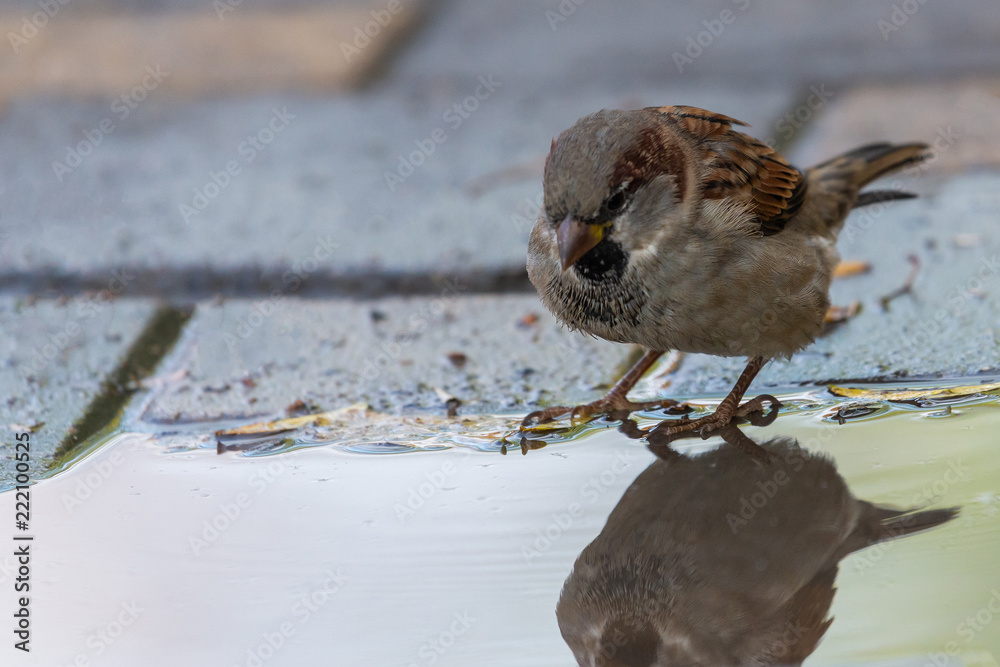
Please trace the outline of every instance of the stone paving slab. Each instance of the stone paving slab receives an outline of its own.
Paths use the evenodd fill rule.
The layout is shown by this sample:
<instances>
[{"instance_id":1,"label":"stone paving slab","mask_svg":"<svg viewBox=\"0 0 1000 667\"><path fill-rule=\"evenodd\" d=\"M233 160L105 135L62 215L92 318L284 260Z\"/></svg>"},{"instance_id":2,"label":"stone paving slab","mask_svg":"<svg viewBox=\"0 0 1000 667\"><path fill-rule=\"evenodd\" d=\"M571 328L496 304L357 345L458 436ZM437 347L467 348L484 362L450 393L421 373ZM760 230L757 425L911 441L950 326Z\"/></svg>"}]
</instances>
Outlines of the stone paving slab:
<instances>
[{"instance_id":1,"label":"stone paving slab","mask_svg":"<svg viewBox=\"0 0 1000 667\"><path fill-rule=\"evenodd\" d=\"M572 97L544 97L500 69L438 84L385 89L335 99L294 96L177 103L157 98L156 90L124 120L106 103L52 104L44 99L12 102L0 120L0 190L2 274L13 280L34 275L44 288L59 276L64 282L104 275L112 267L128 266L141 282L146 274L161 274L147 292L214 292L215 284L198 284L201 275L246 272L279 277L271 282L284 289L283 273L290 271L318 283L332 276L357 283L357 276L369 276L374 283L390 274L524 273L525 249L541 190L541 162L552 138L584 114L603 107L683 101L730 113L754 124L761 135L773 134L777 117L793 104L792 89L726 90L676 86L626 91L584 90ZM500 170L527 164L522 177L505 181L502 177L478 196L469 184ZM78 164L74 156L104 120L113 126Z\"/></svg>"},{"instance_id":2,"label":"stone paving slab","mask_svg":"<svg viewBox=\"0 0 1000 667\"><path fill-rule=\"evenodd\" d=\"M526 295L462 296L461 285L451 285L436 297L390 298L368 301L284 299L277 302L233 300L220 304L202 303L170 358L160 367L164 385L151 400L142 418L159 422L224 419L279 413L300 400L313 411L337 409L363 400L382 412L444 411L445 401L436 388L463 400L462 412L517 411L535 403L595 398L614 378L629 348L564 331L541 306L536 297Z\"/></svg>"},{"instance_id":3,"label":"stone paving slab","mask_svg":"<svg viewBox=\"0 0 1000 667\"><path fill-rule=\"evenodd\" d=\"M0 297L0 387L5 398L0 404L0 455L5 463L0 468L0 485L7 485L14 477L13 460L15 433L31 431L31 475L35 476L46 469L46 464L78 419L98 394L102 384L120 363L154 311L156 306L150 301L129 299L109 300L97 294L72 298L63 302L45 299L32 303L12 297Z\"/></svg>"},{"instance_id":4,"label":"stone paving slab","mask_svg":"<svg viewBox=\"0 0 1000 667\"><path fill-rule=\"evenodd\" d=\"M926 165L936 173L957 172L982 167L1000 168L1000 79L970 78L952 82L942 82L931 85L893 85L863 86L832 97L823 112L820 121L808 126L792 154L803 166L818 162L850 146L879 141L924 141L931 145L934 157Z\"/></svg>"},{"instance_id":5,"label":"stone paving slab","mask_svg":"<svg viewBox=\"0 0 1000 667\"><path fill-rule=\"evenodd\" d=\"M824 83L838 88L861 81L925 80L1000 70L1000 51L995 47L1000 17L992 0L976 0L959 4L894 0L878 0L848 4L804 1L728 0L712 3L688 1L623 3L612 0L512 0L501 2L447 1L406 58L398 60L393 71L399 78L435 80L461 73L471 75L505 64L505 69L530 77L536 90L571 96L582 90L618 85L621 81L679 85L693 81L712 86L807 86ZM663 103L677 103L673 95Z\"/></svg>"},{"instance_id":6,"label":"stone paving slab","mask_svg":"<svg viewBox=\"0 0 1000 667\"><path fill-rule=\"evenodd\" d=\"M197 8L178 11L82 11L59 2L36 4L33 11L0 10L0 33L10 51L0 62L0 101L10 97L37 94L119 98L122 110L139 102L166 80L170 82L158 95L213 95L289 89L332 90L360 84L387 50L413 24L422 5L412 2L360 2L345 4L284 7L280 12L249 9L241 1L219 0Z\"/></svg>"}]
</instances>

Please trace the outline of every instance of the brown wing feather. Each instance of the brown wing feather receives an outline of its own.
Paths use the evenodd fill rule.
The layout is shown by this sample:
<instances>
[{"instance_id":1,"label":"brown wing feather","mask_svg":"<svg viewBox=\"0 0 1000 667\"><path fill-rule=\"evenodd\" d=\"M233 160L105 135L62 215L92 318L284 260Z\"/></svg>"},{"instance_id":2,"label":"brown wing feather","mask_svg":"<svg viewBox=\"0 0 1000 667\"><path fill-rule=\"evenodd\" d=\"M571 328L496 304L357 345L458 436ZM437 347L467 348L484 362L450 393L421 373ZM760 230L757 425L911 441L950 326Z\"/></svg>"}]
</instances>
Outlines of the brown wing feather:
<instances>
[{"instance_id":1,"label":"brown wing feather","mask_svg":"<svg viewBox=\"0 0 1000 667\"><path fill-rule=\"evenodd\" d=\"M793 167L774 149L755 139L732 129L732 125L747 124L727 116L688 106L667 106L653 109L669 118L701 144L706 156L707 167L703 177L703 196L707 199L731 199L748 203L759 220L762 234L769 235L782 231L786 222L801 208L806 192L806 181L802 173Z\"/></svg>"}]
</instances>

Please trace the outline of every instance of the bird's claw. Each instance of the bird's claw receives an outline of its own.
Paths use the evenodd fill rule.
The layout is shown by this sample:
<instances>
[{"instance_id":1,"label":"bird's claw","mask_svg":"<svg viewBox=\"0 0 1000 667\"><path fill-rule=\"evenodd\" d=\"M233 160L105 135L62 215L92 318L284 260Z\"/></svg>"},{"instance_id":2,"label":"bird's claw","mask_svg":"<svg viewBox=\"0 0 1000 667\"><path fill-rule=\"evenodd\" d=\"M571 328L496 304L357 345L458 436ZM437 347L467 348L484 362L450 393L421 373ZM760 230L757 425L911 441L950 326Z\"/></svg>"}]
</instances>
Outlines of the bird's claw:
<instances>
[{"instance_id":1,"label":"bird's claw","mask_svg":"<svg viewBox=\"0 0 1000 667\"><path fill-rule=\"evenodd\" d=\"M540 410L534 411L525 416L521 424L522 430L531 426L547 423L552 421L569 411L569 408L561 406L556 406Z\"/></svg>"},{"instance_id":2,"label":"bird's claw","mask_svg":"<svg viewBox=\"0 0 1000 667\"><path fill-rule=\"evenodd\" d=\"M776 415L776 410L781 404L774 396L764 394L748 401L731 412L721 407L711 414L698 419L692 420L686 415L678 420L671 420L662 422L649 433L656 434L659 440L666 438L668 442L686 433L695 433L703 439L708 438L730 425L737 419L744 418L752 424L757 425L766 425L772 421ZM772 408L768 413L764 413L765 404L769 404Z\"/></svg>"},{"instance_id":3,"label":"bird's claw","mask_svg":"<svg viewBox=\"0 0 1000 667\"><path fill-rule=\"evenodd\" d=\"M579 405L572 408L561 406L555 406L529 413L522 421L521 426L522 430L538 425L551 422L568 415L572 423L601 415L606 415L623 419L631 412L660 408L675 409L689 411L691 407L670 399L663 399L640 402L632 402L622 397L609 395L588 404Z\"/></svg>"}]
</instances>

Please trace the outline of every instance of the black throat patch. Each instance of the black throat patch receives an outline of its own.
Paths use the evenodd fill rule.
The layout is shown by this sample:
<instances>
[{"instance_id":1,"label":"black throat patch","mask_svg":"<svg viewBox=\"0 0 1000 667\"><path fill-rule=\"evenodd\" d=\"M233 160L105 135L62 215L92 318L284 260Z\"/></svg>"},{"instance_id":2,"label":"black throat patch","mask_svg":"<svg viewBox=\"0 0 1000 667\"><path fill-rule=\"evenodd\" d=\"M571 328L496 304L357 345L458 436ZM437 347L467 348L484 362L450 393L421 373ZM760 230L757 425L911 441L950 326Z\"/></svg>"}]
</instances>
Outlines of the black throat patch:
<instances>
[{"instance_id":1,"label":"black throat patch","mask_svg":"<svg viewBox=\"0 0 1000 667\"><path fill-rule=\"evenodd\" d=\"M609 280L620 280L624 274L628 263L628 257L619 243L607 237L580 258L572 267L581 278L596 282L603 282Z\"/></svg>"}]
</instances>

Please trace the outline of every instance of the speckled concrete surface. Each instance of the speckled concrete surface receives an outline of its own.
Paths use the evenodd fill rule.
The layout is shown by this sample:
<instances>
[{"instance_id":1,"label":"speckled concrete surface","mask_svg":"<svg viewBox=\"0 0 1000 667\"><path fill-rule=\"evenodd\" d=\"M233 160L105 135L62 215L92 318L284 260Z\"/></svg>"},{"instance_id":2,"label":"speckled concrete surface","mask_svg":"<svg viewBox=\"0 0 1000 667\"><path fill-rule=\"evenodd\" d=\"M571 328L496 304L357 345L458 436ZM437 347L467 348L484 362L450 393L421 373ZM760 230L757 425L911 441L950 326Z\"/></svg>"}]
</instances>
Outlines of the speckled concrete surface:
<instances>
[{"instance_id":1,"label":"speckled concrete surface","mask_svg":"<svg viewBox=\"0 0 1000 667\"><path fill-rule=\"evenodd\" d=\"M436 297L390 298L367 302L282 300L269 311L269 302L236 300L219 305L202 304L159 375L168 379L150 402L142 418L166 423L276 414L300 400L312 411L337 409L362 400L385 412L444 411L444 401L435 388L463 400L461 412L518 411L540 402L581 401L599 396L606 383L612 382L629 348L564 331L533 296L465 296L451 288Z\"/></svg>"},{"instance_id":2,"label":"speckled concrete surface","mask_svg":"<svg viewBox=\"0 0 1000 667\"><path fill-rule=\"evenodd\" d=\"M0 453L5 461L13 461L15 433L31 431L31 474L35 475L46 468L46 464L75 421L81 416L98 393L102 383L122 360L154 310L154 305L149 301L125 299L110 301L98 294L70 299L63 303L53 300L41 300L29 305L22 299L0 296L0 382L5 398L0 403L0 428L5 434L0 440ZM10 483L15 471L12 465L0 466L0 485Z\"/></svg>"},{"instance_id":3,"label":"speckled concrete surface","mask_svg":"<svg viewBox=\"0 0 1000 667\"><path fill-rule=\"evenodd\" d=\"M932 147L933 157L926 171L938 173L954 173L977 168L1000 168L1000 79L972 77L925 86L893 84L861 86L831 98L819 121L809 126L803 133L792 154L803 165L815 163L842 149L846 141L858 145L879 141L924 141Z\"/></svg>"},{"instance_id":4,"label":"speckled concrete surface","mask_svg":"<svg viewBox=\"0 0 1000 667\"><path fill-rule=\"evenodd\" d=\"M499 63L531 80L537 89L575 95L583 88L616 86L619 82L666 81L677 84L689 81L730 89L740 84L808 87L812 84L869 81L897 82L962 75L971 71L996 71L1000 66L1000 50L995 48L1000 16L991 0L975 0L956 5L927 2L905 6L909 13L901 13L901 0L873 0L862 3L791 2L775 0L726 0L710 3L694 0L622 2L611 0L509 0L497 3L450 0L439 5L441 11L405 59L400 59L393 73L401 77L434 80L457 73L475 73ZM660 103L688 103L675 96Z\"/></svg>"},{"instance_id":5,"label":"speckled concrete surface","mask_svg":"<svg viewBox=\"0 0 1000 667\"><path fill-rule=\"evenodd\" d=\"M0 172L6 184L0 193L8 235L2 272L36 275L101 275L111 267L130 266L136 273L161 270L173 278L160 287L175 293L193 286L198 270L238 271L248 267L278 275L294 271L307 280L333 275L523 271L525 246L541 190L541 162L552 138L584 114L606 106L653 104L679 100L737 114L766 136L793 98L792 88L730 91L695 86L644 88L630 96L612 91L583 91L572 97L539 97L505 74L482 71L494 92L476 76L429 86L404 85L345 98L277 97L160 104L153 96L122 122L100 103L52 106L42 101L11 103L0 123ZM52 161L65 161L68 147L105 116L116 118L116 127L79 167L57 179ZM469 190L473 182L505 169L527 165L522 176L509 181L500 176L480 195ZM282 128L259 151L246 139L265 130L280 115ZM453 105L479 106L463 118ZM20 139L32 135L30 146Z\"/></svg>"}]
</instances>

